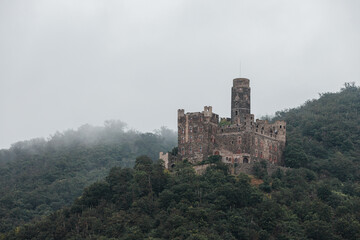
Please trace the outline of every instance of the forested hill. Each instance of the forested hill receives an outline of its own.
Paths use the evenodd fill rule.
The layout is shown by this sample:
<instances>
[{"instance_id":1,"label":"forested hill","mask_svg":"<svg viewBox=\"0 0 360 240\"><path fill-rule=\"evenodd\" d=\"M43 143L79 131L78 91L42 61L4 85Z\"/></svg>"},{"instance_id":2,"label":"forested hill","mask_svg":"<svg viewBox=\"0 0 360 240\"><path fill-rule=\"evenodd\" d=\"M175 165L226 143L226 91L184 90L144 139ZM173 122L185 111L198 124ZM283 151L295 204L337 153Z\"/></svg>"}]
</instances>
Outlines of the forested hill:
<instances>
[{"instance_id":1,"label":"forested hill","mask_svg":"<svg viewBox=\"0 0 360 240\"><path fill-rule=\"evenodd\" d=\"M47 140L39 139L15 143L8 150L0 150L0 232L5 232L36 217L47 215L54 211L72 203L76 197L80 196L84 188L94 182L105 177L113 166L133 167L137 156L145 154L156 160L160 151L170 151L177 143L177 133L163 127L155 133L140 133L132 130L124 131L125 124L119 121L106 121L103 127L97 127L85 125L76 130L69 130L62 133L57 133Z\"/></svg>"},{"instance_id":2,"label":"forested hill","mask_svg":"<svg viewBox=\"0 0 360 240\"><path fill-rule=\"evenodd\" d=\"M347 82L340 92L334 93L328 93L320 94L320 99L308 101L300 107L279 112L277 112L274 120L281 119L287 121L287 144L285 154L285 164L290 167L307 167L325 176L334 176L343 181L352 180L359 180L360 174L360 88Z\"/></svg>"},{"instance_id":3,"label":"forested hill","mask_svg":"<svg viewBox=\"0 0 360 240\"><path fill-rule=\"evenodd\" d=\"M285 172L280 169L270 176L265 172L266 163L255 164L254 170L255 176L240 175L236 176L229 175L227 166L214 157L208 160L214 164L202 175L196 175L191 165L186 162L177 164L172 174L166 171L160 162L153 163L147 156L138 157L134 168L113 167L107 177L84 189L83 194L70 206L57 211L37 222L20 226L0 236L0 239L179 239L195 240L220 239L314 239L321 240L360 239L360 131L360 89L352 84L346 84L342 90L336 93L322 93L319 99L309 101L299 108L278 112L274 120L282 119L287 121L287 144L285 154L285 164L293 168ZM68 184L72 184L71 180L64 179ZM18 216L14 209L12 216ZM115 151L111 156L118 156ZM101 154L96 157L105 157Z\"/></svg>"}]
</instances>

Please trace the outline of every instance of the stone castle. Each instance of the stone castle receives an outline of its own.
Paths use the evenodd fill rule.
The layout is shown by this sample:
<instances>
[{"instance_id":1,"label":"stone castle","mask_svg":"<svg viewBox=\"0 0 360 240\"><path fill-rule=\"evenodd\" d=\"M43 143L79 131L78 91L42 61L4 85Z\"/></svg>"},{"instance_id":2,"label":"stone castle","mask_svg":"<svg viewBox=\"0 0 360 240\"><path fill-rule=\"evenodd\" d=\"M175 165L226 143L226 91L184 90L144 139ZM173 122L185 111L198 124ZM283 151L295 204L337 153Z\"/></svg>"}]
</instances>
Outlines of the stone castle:
<instances>
[{"instance_id":1,"label":"stone castle","mask_svg":"<svg viewBox=\"0 0 360 240\"><path fill-rule=\"evenodd\" d=\"M187 160L193 163L198 163L206 159L212 155L221 155L223 163L240 164L253 163L258 161L265 160L273 164L281 165L282 161L282 154L285 146L286 138L286 121L277 121L271 124L266 120L254 120L254 116L251 112L250 103L250 92L249 79L243 78L237 78L233 80L231 96L231 118L219 118L218 114L213 113L211 106L205 106L204 111L200 112L185 113L184 109L178 109L178 153L176 157L166 154L160 153L160 158L164 160L166 167L171 168L176 161Z\"/></svg>"}]
</instances>

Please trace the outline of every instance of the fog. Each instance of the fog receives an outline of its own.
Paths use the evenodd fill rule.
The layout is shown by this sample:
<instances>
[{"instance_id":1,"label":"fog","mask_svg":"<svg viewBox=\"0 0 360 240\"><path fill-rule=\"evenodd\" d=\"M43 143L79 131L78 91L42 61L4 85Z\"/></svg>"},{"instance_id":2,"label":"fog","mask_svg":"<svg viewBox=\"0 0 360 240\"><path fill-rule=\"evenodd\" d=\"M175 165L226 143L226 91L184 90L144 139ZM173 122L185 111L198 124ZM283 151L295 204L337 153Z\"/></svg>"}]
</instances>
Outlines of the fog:
<instances>
[{"instance_id":1,"label":"fog","mask_svg":"<svg viewBox=\"0 0 360 240\"><path fill-rule=\"evenodd\" d=\"M0 0L0 148L7 148L14 142L39 137L46 137L60 130L75 129L84 124L99 126L109 119L118 119L127 123L129 127L141 131L152 131L163 126L176 130L177 109L183 108L187 111L202 111L204 105L213 105L213 111L223 117L230 115L230 91L233 79L240 76L250 78L252 112L258 117L284 109L298 106L307 100L318 97L318 93L338 91L345 82L355 82L359 86L360 68L360 2L356 0L297 0L250 0L246 1L232 0L225 1L203 0L185 1L175 0L133 1L59 0Z\"/></svg>"}]
</instances>

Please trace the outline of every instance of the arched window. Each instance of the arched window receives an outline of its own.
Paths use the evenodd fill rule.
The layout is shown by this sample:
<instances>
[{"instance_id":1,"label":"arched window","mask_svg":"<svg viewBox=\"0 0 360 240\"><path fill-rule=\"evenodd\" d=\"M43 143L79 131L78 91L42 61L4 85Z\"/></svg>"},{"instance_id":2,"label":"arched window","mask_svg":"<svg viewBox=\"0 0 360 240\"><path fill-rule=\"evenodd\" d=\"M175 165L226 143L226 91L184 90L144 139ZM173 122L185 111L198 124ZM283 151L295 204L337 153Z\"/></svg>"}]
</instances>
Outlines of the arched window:
<instances>
[{"instance_id":1,"label":"arched window","mask_svg":"<svg viewBox=\"0 0 360 240\"><path fill-rule=\"evenodd\" d=\"M243 159L243 163L249 163L249 161L247 157L244 157Z\"/></svg>"}]
</instances>

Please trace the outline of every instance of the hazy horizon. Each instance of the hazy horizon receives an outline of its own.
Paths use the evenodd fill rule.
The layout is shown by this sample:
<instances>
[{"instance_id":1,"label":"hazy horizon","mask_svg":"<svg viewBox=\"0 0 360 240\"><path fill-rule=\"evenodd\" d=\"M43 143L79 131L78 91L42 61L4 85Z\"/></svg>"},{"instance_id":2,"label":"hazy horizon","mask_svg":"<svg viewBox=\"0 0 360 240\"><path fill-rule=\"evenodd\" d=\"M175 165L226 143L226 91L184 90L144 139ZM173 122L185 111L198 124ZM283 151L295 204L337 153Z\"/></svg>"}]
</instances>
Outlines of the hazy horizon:
<instances>
[{"instance_id":1,"label":"hazy horizon","mask_svg":"<svg viewBox=\"0 0 360 240\"><path fill-rule=\"evenodd\" d=\"M0 1L0 139L0 149L7 148L13 143L39 137L47 137L56 132L77 128L85 124L100 126L107 120L117 119L127 123L129 127L145 133L164 126L176 131L177 119L177 109L181 108L188 112L202 111L204 106L213 106L213 111L223 117L230 117L230 93L233 79L240 76L250 78L251 94L251 110L256 118L282 110L299 106L309 99L318 98L319 93L339 91L345 82L354 82L359 86L360 66L360 2L355 0L288 1L284 0L256 1L232 1L223 2L199 0L193 1L177 0L173 1L157 0L149 2L142 0L127 1L63 0L38 0L26 1Z\"/></svg>"}]
</instances>

